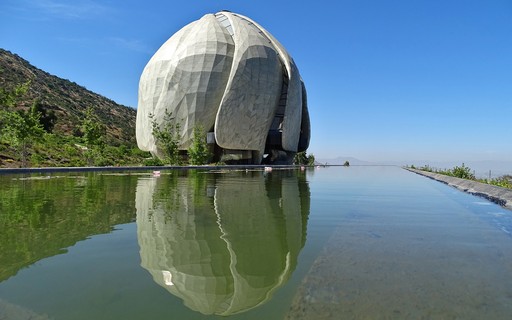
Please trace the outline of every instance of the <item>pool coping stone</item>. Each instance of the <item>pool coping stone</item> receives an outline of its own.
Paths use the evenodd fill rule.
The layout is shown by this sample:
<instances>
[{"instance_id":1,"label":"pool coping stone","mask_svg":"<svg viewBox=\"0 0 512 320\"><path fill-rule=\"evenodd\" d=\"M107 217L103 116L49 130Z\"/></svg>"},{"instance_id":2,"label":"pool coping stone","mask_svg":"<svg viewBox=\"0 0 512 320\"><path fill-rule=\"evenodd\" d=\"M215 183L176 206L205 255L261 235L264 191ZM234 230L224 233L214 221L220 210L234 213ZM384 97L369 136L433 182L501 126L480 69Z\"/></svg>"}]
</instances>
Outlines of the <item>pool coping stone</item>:
<instances>
[{"instance_id":1,"label":"pool coping stone","mask_svg":"<svg viewBox=\"0 0 512 320\"><path fill-rule=\"evenodd\" d=\"M406 170L443 183L470 194L482 197L499 205L508 209L512 210L512 190L505 188L476 181L458 178L437 173L429 172L410 168L406 168Z\"/></svg>"}]
</instances>

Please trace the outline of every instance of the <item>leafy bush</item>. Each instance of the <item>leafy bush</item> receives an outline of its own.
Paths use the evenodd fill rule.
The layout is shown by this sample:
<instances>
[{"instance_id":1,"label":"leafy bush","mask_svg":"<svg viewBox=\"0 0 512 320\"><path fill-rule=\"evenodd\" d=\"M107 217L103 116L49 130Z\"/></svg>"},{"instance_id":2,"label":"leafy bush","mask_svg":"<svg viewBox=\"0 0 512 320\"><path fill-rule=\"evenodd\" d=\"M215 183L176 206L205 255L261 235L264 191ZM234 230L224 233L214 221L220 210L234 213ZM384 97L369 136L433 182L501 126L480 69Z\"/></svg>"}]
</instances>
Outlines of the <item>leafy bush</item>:
<instances>
[{"instance_id":1,"label":"leafy bush","mask_svg":"<svg viewBox=\"0 0 512 320\"><path fill-rule=\"evenodd\" d=\"M450 172L452 176L464 179L475 180L475 177L473 173L471 173L471 169L470 168L465 166L464 163L463 163L461 167L457 166L454 167Z\"/></svg>"},{"instance_id":2,"label":"leafy bush","mask_svg":"<svg viewBox=\"0 0 512 320\"><path fill-rule=\"evenodd\" d=\"M96 156L94 160L94 165L97 166L113 166L115 163L113 159L106 157L101 154L100 154Z\"/></svg>"},{"instance_id":3,"label":"leafy bush","mask_svg":"<svg viewBox=\"0 0 512 320\"><path fill-rule=\"evenodd\" d=\"M30 157L30 161L32 165L33 166L37 166L35 167L41 166L44 160L44 158L41 154L37 153L33 153Z\"/></svg>"},{"instance_id":4,"label":"leafy bush","mask_svg":"<svg viewBox=\"0 0 512 320\"><path fill-rule=\"evenodd\" d=\"M510 176L503 176L496 178L487 180L489 179L479 180L482 182L497 186L505 188L512 189L512 177Z\"/></svg>"},{"instance_id":5,"label":"leafy bush","mask_svg":"<svg viewBox=\"0 0 512 320\"><path fill-rule=\"evenodd\" d=\"M147 158L151 156L151 154L149 152L140 150L139 148L135 147L131 149L130 154L133 157L138 157Z\"/></svg>"},{"instance_id":6,"label":"leafy bush","mask_svg":"<svg viewBox=\"0 0 512 320\"><path fill-rule=\"evenodd\" d=\"M429 165L425 165L421 167L419 167L419 170L430 172L433 172L433 170Z\"/></svg>"},{"instance_id":7,"label":"leafy bush","mask_svg":"<svg viewBox=\"0 0 512 320\"><path fill-rule=\"evenodd\" d=\"M315 162L315 158L313 154L307 155L306 151L302 151L295 154L293 161L293 164L298 165L304 165L313 166Z\"/></svg>"},{"instance_id":8,"label":"leafy bush","mask_svg":"<svg viewBox=\"0 0 512 320\"><path fill-rule=\"evenodd\" d=\"M162 166L164 165L163 161L156 157L152 157L144 160L143 163L144 166Z\"/></svg>"},{"instance_id":9,"label":"leafy bush","mask_svg":"<svg viewBox=\"0 0 512 320\"><path fill-rule=\"evenodd\" d=\"M207 164L211 157L212 156L208 148L206 137L206 134L201 126L195 126L194 129L192 146L188 150L188 155L190 164L195 165L200 165Z\"/></svg>"},{"instance_id":10,"label":"leafy bush","mask_svg":"<svg viewBox=\"0 0 512 320\"><path fill-rule=\"evenodd\" d=\"M152 134L156 141L158 147L164 154L165 163L166 162L172 165L177 165L181 164L181 159L179 153L179 146L181 126L179 122L178 123L170 112L166 111L163 119L162 123L158 123L153 114L148 115L152 120Z\"/></svg>"},{"instance_id":11,"label":"leafy bush","mask_svg":"<svg viewBox=\"0 0 512 320\"><path fill-rule=\"evenodd\" d=\"M477 180L471 169L463 163L461 167L457 166L451 169L445 169L441 170L432 168L427 165L419 168L420 170L442 174L459 178L478 181L484 183L501 187L506 188L512 189L512 176L507 175L500 177L492 179L479 179ZM414 168L413 164L410 168Z\"/></svg>"}]
</instances>

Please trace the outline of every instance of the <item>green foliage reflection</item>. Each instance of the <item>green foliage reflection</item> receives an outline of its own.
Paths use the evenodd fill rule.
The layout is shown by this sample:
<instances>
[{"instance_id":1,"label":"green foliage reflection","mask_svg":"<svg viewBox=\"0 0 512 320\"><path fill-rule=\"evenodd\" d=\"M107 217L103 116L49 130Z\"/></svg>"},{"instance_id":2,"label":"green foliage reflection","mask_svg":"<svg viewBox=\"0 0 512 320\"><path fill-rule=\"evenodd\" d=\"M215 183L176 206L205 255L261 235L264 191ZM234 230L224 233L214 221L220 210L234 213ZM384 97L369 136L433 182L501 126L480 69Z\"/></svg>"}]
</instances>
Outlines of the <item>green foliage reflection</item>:
<instances>
[{"instance_id":1,"label":"green foliage reflection","mask_svg":"<svg viewBox=\"0 0 512 320\"><path fill-rule=\"evenodd\" d=\"M0 204L0 282L17 273L18 270L43 258L66 252L66 248L92 235L110 232L114 225L134 221L134 196L136 177L130 176L107 176L95 174L90 174L82 176L38 177L0 176L0 195L2 200Z\"/></svg>"}]
</instances>

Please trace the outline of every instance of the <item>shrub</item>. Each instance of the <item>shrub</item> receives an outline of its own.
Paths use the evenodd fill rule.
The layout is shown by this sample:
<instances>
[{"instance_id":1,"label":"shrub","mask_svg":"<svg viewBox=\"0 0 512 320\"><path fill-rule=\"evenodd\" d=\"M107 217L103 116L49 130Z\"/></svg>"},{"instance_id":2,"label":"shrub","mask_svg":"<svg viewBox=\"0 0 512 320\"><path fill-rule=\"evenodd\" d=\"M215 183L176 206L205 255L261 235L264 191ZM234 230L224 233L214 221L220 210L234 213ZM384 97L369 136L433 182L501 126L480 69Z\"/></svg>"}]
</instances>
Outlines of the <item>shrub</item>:
<instances>
[{"instance_id":1,"label":"shrub","mask_svg":"<svg viewBox=\"0 0 512 320\"><path fill-rule=\"evenodd\" d=\"M179 153L179 146L181 126L177 121L175 124L175 119L170 112L166 111L163 120L161 124L158 123L153 114L149 116L152 120L152 133L160 150L164 153L164 158L166 162L172 165L178 165L182 162Z\"/></svg>"},{"instance_id":2,"label":"shrub","mask_svg":"<svg viewBox=\"0 0 512 320\"><path fill-rule=\"evenodd\" d=\"M188 150L188 155L190 164L195 165L200 165L207 164L211 157L212 156L208 148L206 137L206 134L204 130L201 126L195 126L194 129L193 139L192 146Z\"/></svg>"},{"instance_id":3,"label":"shrub","mask_svg":"<svg viewBox=\"0 0 512 320\"><path fill-rule=\"evenodd\" d=\"M460 178L465 179L475 180L475 177L473 173L471 173L471 169L470 168L465 166L463 162L461 167L457 166L456 166L450 171L452 176Z\"/></svg>"},{"instance_id":4,"label":"shrub","mask_svg":"<svg viewBox=\"0 0 512 320\"><path fill-rule=\"evenodd\" d=\"M295 154L293 161L293 164L298 165L304 165L313 166L315 162L315 158L313 154L307 155L306 151L302 151Z\"/></svg>"},{"instance_id":5,"label":"shrub","mask_svg":"<svg viewBox=\"0 0 512 320\"><path fill-rule=\"evenodd\" d=\"M500 177L484 181L485 182L489 183L489 184L505 188L512 189L512 181L509 176L502 176Z\"/></svg>"},{"instance_id":6,"label":"shrub","mask_svg":"<svg viewBox=\"0 0 512 320\"><path fill-rule=\"evenodd\" d=\"M143 163L144 166L162 166L165 164L160 159L156 157L152 157L144 160Z\"/></svg>"}]
</instances>

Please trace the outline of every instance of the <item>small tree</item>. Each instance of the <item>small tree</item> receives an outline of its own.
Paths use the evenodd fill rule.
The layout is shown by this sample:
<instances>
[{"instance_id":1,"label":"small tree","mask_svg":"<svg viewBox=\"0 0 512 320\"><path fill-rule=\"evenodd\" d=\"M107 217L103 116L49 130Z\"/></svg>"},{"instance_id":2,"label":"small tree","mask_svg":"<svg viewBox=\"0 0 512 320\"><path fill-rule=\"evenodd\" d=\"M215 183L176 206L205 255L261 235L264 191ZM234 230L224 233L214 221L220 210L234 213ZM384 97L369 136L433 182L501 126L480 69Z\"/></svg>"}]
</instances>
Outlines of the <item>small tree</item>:
<instances>
[{"instance_id":1,"label":"small tree","mask_svg":"<svg viewBox=\"0 0 512 320\"><path fill-rule=\"evenodd\" d=\"M315 162L315 158L313 154L307 155L306 151L302 151L295 154L293 162L296 165L304 165L313 166Z\"/></svg>"},{"instance_id":2,"label":"small tree","mask_svg":"<svg viewBox=\"0 0 512 320\"><path fill-rule=\"evenodd\" d=\"M175 123L175 119L170 112L166 111L162 123L160 124L154 119L154 115L150 114L149 116L152 120L152 134L156 141L156 144L159 149L163 151L164 155L164 161L172 165L178 165L182 162L179 155L179 151L180 133L181 127L179 123Z\"/></svg>"},{"instance_id":3,"label":"small tree","mask_svg":"<svg viewBox=\"0 0 512 320\"><path fill-rule=\"evenodd\" d=\"M343 166L347 167L351 165L350 164L348 160L344 162Z\"/></svg>"},{"instance_id":4,"label":"small tree","mask_svg":"<svg viewBox=\"0 0 512 320\"><path fill-rule=\"evenodd\" d=\"M463 162L461 167L457 166L456 166L451 170L451 174L456 177L460 178L465 179L475 180L475 177L473 173L471 173L471 169L470 168L465 166Z\"/></svg>"},{"instance_id":5,"label":"small tree","mask_svg":"<svg viewBox=\"0 0 512 320\"><path fill-rule=\"evenodd\" d=\"M49 110L47 105L44 104L39 101L35 101L35 107L38 112L40 112L41 117L40 118L40 122L46 132L51 133L55 125L57 120L57 116L53 110Z\"/></svg>"},{"instance_id":6,"label":"small tree","mask_svg":"<svg viewBox=\"0 0 512 320\"><path fill-rule=\"evenodd\" d=\"M8 90L4 88L0 88L0 107L15 107L18 102L19 98L26 94L28 90L30 85L30 81L25 82L25 83L17 85L14 89L10 90Z\"/></svg>"},{"instance_id":7,"label":"small tree","mask_svg":"<svg viewBox=\"0 0 512 320\"><path fill-rule=\"evenodd\" d=\"M30 82L25 83L17 86L12 90L6 90L2 88L0 91L0 106L3 108L0 111L0 132L2 139L14 148L20 153L21 163L24 168L27 164L27 157L29 154L29 149L32 145L33 141L41 139L44 133L44 130L40 122L41 115L37 110L34 103L28 111L20 110L15 110L14 108L18 102L19 98L25 94L29 88Z\"/></svg>"},{"instance_id":8,"label":"small tree","mask_svg":"<svg viewBox=\"0 0 512 320\"><path fill-rule=\"evenodd\" d=\"M202 126L199 125L194 127L193 140L191 147L188 150L189 162L193 165L202 165L208 163L211 157L211 154L208 148L206 138L206 134Z\"/></svg>"},{"instance_id":9,"label":"small tree","mask_svg":"<svg viewBox=\"0 0 512 320\"><path fill-rule=\"evenodd\" d=\"M94 117L93 112L91 107L87 108L85 117L82 121L80 128L83 134L82 138L85 143L87 147L86 156L88 165L93 165L95 158L101 158L101 150L104 144L104 140L103 139L106 134L106 127L102 124Z\"/></svg>"},{"instance_id":10,"label":"small tree","mask_svg":"<svg viewBox=\"0 0 512 320\"><path fill-rule=\"evenodd\" d=\"M307 158L306 153L307 152L304 151L296 153L294 157L293 162L296 165L306 165L307 163Z\"/></svg>"},{"instance_id":11,"label":"small tree","mask_svg":"<svg viewBox=\"0 0 512 320\"><path fill-rule=\"evenodd\" d=\"M87 147L91 147L104 144L103 138L106 133L106 128L94 117L93 112L91 107L87 108L85 117L82 121L81 126L81 130L83 134L83 139L87 146Z\"/></svg>"},{"instance_id":12,"label":"small tree","mask_svg":"<svg viewBox=\"0 0 512 320\"><path fill-rule=\"evenodd\" d=\"M314 166L315 164L315 156L312 154L310 154L307 158L307 165L310 166Z\"/></svg>"}]
</instances>

